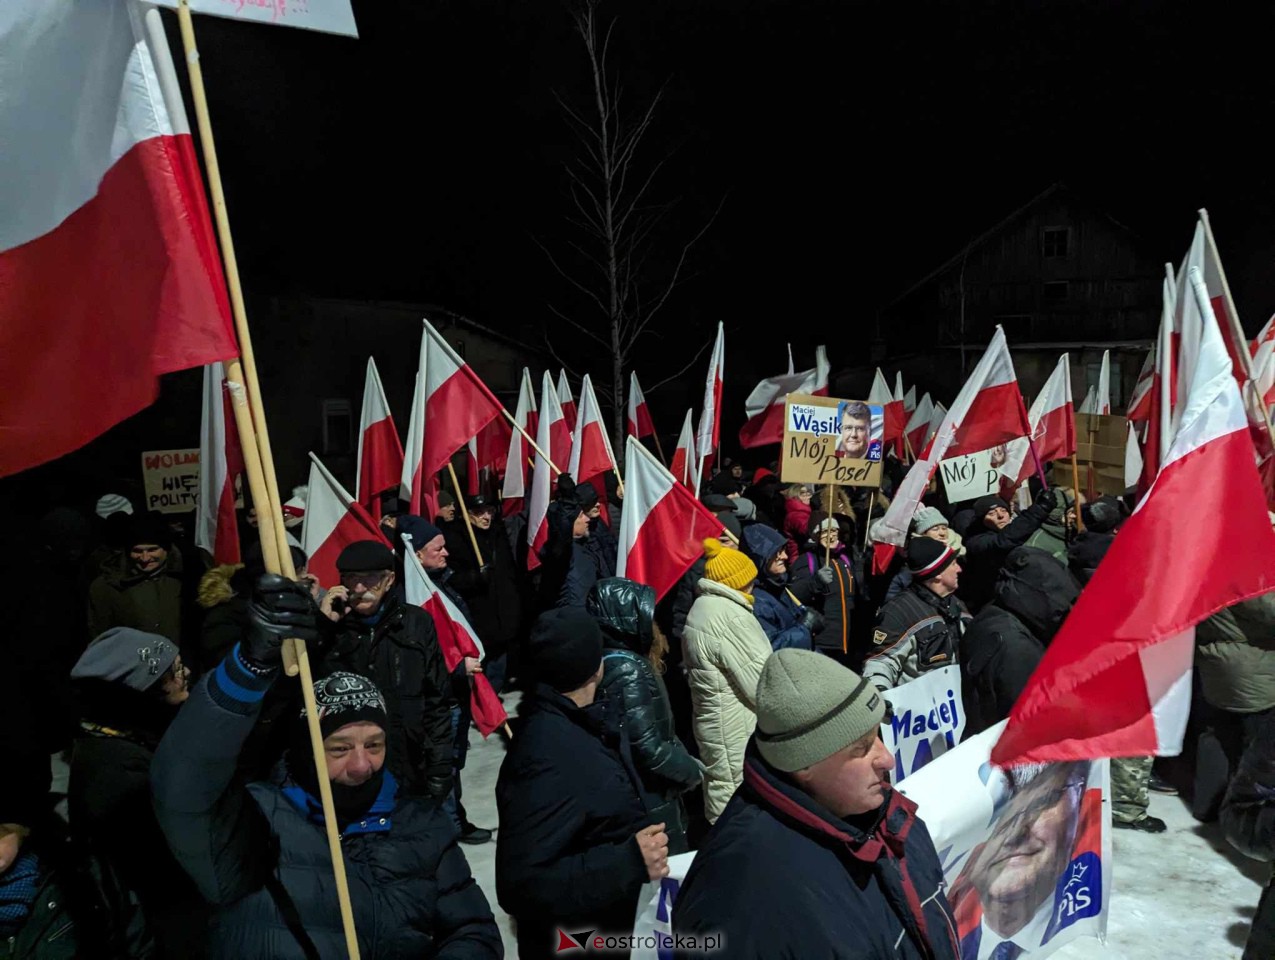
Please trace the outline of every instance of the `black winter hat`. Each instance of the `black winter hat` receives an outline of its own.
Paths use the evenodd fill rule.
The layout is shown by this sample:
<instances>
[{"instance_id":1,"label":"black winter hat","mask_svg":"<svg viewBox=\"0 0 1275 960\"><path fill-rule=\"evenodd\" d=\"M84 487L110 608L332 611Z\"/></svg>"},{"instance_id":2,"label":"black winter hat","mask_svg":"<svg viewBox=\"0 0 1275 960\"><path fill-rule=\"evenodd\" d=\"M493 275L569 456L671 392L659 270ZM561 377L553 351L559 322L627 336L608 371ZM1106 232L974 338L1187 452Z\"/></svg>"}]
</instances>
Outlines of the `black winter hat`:
<instances>
[{"instance_id":1,"label":"black winter hat","mask_svg":"<svg viewBox=\"0 0 1275 960\"><path fill-rule=\"evenodd\" d=\"M487 509L494 509L494 505L490 497L485 494L480 493L475 495L467 495L465 498L466 509L471 513L480 512Z\"/></svg>"},{"instance_id":2,"label":"black winter hat","mask_svg":"<svg viewBox=\"0 0 1275 960\"><path fill-rule=\"evenodd\" d=\"M325 738L346 725L361 722L374 723L388 730L387 710L383 696L377 687L367 678L350 672L338 671L314 682L313 687L321 734ZM306 713L303 707L300 716L303 721Z\"/></svg>"},{"instance_id":3,"label":"black winter hat","mask_svg":"<svg viewBox=\"0 0 1275 960\"><path fill-rule=\"evenodd\" d=\"M709 484L709 491L716 494L729 495L738 492L739 484L737 480L727 472L728 468L724 467L722 472L713 477Z\"/></svg>"},{"instance_id":4,"label":"black winter hat","mask_svg":"<svg viewBox=\"0 0 1275 960\"><path fill-rule=\"evenodd\" d=\"M126 546L130 547L141 544L155 544L166 550L172 547L172 535L164 522L156 516L151 514L138 514L131 519Z\"/></svg>"},{"instance_id":5,"label":"black winter hat","mask_svg":"<svg viewBox=\"0 0 1275 960\"><path fill-rule=\"evenodd\" d=\"M1009 506L1001 497L989 494L974 500L973 509L976 519L980 523L989 511L996 507L1000 507L1009 511Z\"/></svg>"},{"instance_id":6,"label":"black winter hat","mask_svg":"<svg viewBox=\"0 0 1275 960\"><path fill-rule=\"evenodd\" d=\"M608 500L614 502L619 499L619 478L614 470L604 472L604 484L606 493Z\"/></svg>"},{"instance_id":7,"label":"black winter hat","mask_svg":"<svg viewBox=\"0 0 1275 960\"><path fill-rule=\"evenodd\" d=\"M568 692L582 687L598 670L603 655L603 636L597 621L582 608L574 607L550 609L540 615L533 626L527 644L526 663L535 678L560 692Z\"/></svg>"},{"instance_id":8,"label":"black winter hat","mask_svg":"<svg viewBox=\"0 0 1275 960\"><path fill-rule=\"evenodd\" d=\"M345 547L337 557L336 566L339 572L393 571L395 567L394 553L383 543L373 540L364 540L352 543Z\"/></svg>"},{"instance_id":9,"label":"black winter hat","mask_svg":"<svg viewBox=\"0 0 1275 960\"><path fill-rule=\"evenodd\" d=\"M455 498L452 493L446 490L440 490L438 497L439 508L442 509L451 506L455 506L456 502Z\"/></svg>"},{"instance_id":10,"label":"black winter hat","mask_svg":"<svg viewBox=\"0 0 1275 960\"><path fill-rule=\"evenodd\" d=\"M913 537L907 545L907 563L914 580L921 581L930 579L938 575L957 559L957 555L946 543L926 537Z\"/></svg>"},{"instance_id":11,"label":"black winter hat","mask_svg":"<svg viewBox=\"0 0 1275 960\"><path fill-rule=\"evenodd\" d=\"M599 503L599 496L597 491L591 482L587 482L576 485L575 489L575 493L580 505L580 510L586 512L591 509Z\"/></svg>"},{"instance_id":12,"label":"black winter hat","mask_svg":"<svg viewBox=\"0 0 1275 960\"><path fill-rule=\"evenodd\" d=\"M414 550L419 551L436 538L443 535L440 528L421 517L409 514L398 517L397 532L400 536L399 543L403 543L401 537L405 535L411 539Z\"/></svg>"}]
</instances>

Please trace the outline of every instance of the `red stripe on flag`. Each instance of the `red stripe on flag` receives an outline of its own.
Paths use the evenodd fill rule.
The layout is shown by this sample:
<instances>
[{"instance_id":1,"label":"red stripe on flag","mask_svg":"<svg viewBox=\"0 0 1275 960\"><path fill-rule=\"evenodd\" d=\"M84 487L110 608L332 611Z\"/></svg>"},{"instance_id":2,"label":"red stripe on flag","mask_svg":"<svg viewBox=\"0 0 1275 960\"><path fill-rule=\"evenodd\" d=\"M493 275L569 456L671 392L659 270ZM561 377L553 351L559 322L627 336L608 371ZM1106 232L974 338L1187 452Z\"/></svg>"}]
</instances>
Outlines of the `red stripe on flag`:
<instances>
[{"instance_id":1,"label":"red stripe on flag","mask_svg":"<svg viewBox=\"0 0 1275 960\"><path fill-rule=\"evenodd\" d=\"M945 458L980 451L1029 433L1029 423L1016 380L1001 384L985 387L978 391L956 432L954 440L944 454Z\"/></svg>"},{"instance_id":2,"label":"red stripe on flag","mask_svg":"<svg viewBox=\"0 0 1275 960\"><path fill-rule=\"evenodd\" d=\"M703 554L702 539L720 536L724 528L720 521L697 501L693 501L695 509L677 501L679 496L691 499L685 488L673 487L663 496L642 522L627 556L625 578L651 586L655 590L657 602L670 590Z\"/></svg>"},{"instance_id":3,"label":"red stripe on flag","mask_svg":"<svg viewBox=\"0 0 1275 960\"><path fill-rule=\"evenodd\" d=\"M229 390L223 380L221 387L223 410L223 431L225 439L224 457L226 465L226 475L218 503L217 527L213 556L215 564L232 564L241 562L241 549L235 505L236 497L233 480L244 471L244 460Z\"/></svg>"},{"instance_id":4,"label":"red stripe on flag","mask_svg":"<svg viewBox=\"0 0 1275 960\"><path fill-rule=\"evenodd\" d=\"M748 419L741 428L739 434L740 447L747 449L769 444L782 443L783 434L785 405L781 403L769 406L758 416Z\"/></svg>"},{"instance_id":5,"label":"red stripe on flag","mask_svg":"<svg viewBox=\"0 0 1275 960\"><path fill-rule=\"evenodd\" d=\"M403 449L391 419L386 418L373 423L364 431L358 490L362 492L362 505L376 521L381 517L381 495L385 490L398 489L402 472L403 458Z\"/></svg>"}]
</instances>

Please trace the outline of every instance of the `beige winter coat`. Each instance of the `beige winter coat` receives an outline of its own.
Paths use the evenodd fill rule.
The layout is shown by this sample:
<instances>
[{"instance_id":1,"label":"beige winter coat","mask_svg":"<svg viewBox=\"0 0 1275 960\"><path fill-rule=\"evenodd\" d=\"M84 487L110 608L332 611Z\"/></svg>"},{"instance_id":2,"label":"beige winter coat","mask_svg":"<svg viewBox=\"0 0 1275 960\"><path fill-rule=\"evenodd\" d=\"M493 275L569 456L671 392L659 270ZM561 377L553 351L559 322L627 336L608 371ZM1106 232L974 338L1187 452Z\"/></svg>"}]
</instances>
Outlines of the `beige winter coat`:
<instances>
[{"instance_id":1,"label":"beige winter coat","mask_svg":"<svg viewBox=\"0 0 1275 960\"><path fill-rule=\"evenodd\" d=\"M745 594L703 578L697 585L697 596L689 612L683 633L684 655L693 702L693 729L707 772L705 778L705 805L707 820L714 823L743 779L745 747L756 725L755 696L762 667L773 650Z\"/></svg>"}]
</instances>

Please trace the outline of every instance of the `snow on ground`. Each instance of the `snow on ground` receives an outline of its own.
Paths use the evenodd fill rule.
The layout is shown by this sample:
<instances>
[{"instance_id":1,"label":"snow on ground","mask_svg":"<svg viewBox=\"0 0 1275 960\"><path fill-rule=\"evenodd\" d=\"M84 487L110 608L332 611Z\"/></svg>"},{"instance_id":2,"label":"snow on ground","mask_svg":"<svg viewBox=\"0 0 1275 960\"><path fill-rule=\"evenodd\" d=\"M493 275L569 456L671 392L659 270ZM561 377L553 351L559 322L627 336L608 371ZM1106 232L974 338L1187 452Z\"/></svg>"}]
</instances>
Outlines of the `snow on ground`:
<instances>
[{"instance_id":1,"label":"snow on ground","mask_svg":"<svg viewBox=\"0 0 1275 960\"><path fill-rule=\"evenodd\" d=\"M1216 824L1199 824L1180 798L1152 794L1150 813L1167 821L1168 832L1156 835L1126 830L1114 830L1114 872L1107 946L1092 938L1076 940L1051 955L1061 960L1239 960L1261 888L1271 868L1241 856L1227 844ZM505 745L498 735L485 741L471 730L471 747L463 776L464 798L471 822L490 828L497 825L494 789ZM488 898L500 926L508 958L517 958L516 947L508 917L500 910L495 897L495 842L463 848L474 874ZM517 696L505 697L508 712L515 712Z\"/></svg>"}]
</instances>

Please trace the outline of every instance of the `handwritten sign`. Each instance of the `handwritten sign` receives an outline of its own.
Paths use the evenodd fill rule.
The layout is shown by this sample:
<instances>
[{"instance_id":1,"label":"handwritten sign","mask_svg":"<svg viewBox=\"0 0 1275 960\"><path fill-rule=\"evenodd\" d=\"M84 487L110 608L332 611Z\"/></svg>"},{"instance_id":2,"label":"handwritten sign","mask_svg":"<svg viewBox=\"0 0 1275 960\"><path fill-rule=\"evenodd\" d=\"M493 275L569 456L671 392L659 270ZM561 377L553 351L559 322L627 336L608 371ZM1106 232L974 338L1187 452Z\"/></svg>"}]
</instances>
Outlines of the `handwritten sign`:
<instances>
[{"instance_id":1,"label":"handwritten sign","mask_svg":"<svg viewBox=\"0 0 1275 960\"><path fill-rule=\"evenodd\" d=\"M785 429L781 455L780 477L785 482L819 485L864 486L875 487L880 485L884 412L880 405L870 405L865 402L794 393L787 396L785 403Z\"/></svg>"},{"instance_id":2,"label":"handwritten sign","mask_svg":"<svg viewBox=\"0 0 1275 960\"><path fill-rule=\"evenodd\" d=\"M948 500L953 503L974 499L999 490L1001 472L999 468L992 465L993 450L989 449L940 461L940 472Z\"/></svg>"},{"instance_id":3,"label":"handwritten sign","mask_svg":"<svg viewBox=\"0 0 1275 960\"><path fill-rule=\"evenodd\" d=\"M188 0L192 12L241 20L312 30L358 38L350 0ZM176 9L179 0L153 0L158 6Z\"/></svg>"},{"instance_id":4,"label":"handwritten sign","mask_svg":"<svg viewBox=\"0 0 1275 960\"><path fill-rule=\"evenodd\" d=\"M178 513L194 510L196 506L200 471L200 452L198 448L143 452L142 457L142 472L145 494L146 510L166 513Z\"/></svg>"}]
</instances>

